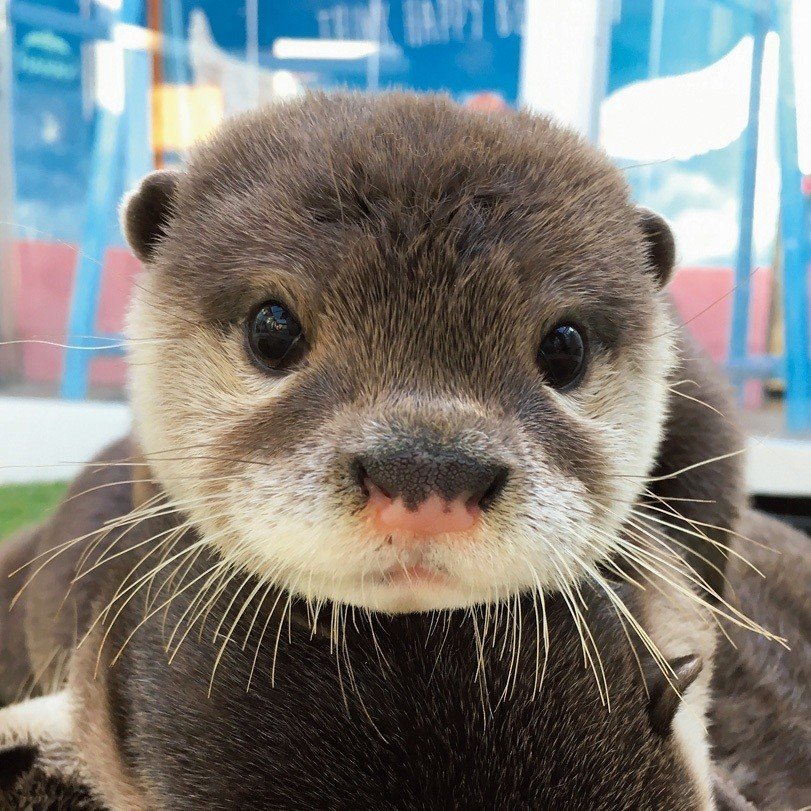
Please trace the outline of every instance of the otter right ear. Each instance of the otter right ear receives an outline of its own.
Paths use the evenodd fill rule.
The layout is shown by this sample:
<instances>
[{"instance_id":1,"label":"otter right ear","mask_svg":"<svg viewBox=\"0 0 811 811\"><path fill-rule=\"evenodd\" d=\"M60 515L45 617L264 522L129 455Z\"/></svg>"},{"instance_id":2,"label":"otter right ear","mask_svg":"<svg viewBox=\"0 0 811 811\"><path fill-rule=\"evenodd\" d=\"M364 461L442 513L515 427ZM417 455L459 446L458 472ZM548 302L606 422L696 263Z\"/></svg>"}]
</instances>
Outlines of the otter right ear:
<instances>
[{"instance_id":1,"label":"otter right ear","mask_svg":"<svg viewBox=\"0 0 811 811\"><path fill-rule=\"evenodd\" d=\"M170 218L174 210L174 201L180 173L170 170L158 170L147 175L135 190L128 194L122 205L121 214L122 227L126 238L136 257L143 262L150 262L154 257L155 251L161 239L165 236Z\"/></svg>"},{"instance_id":2,"label":"otter right ear","mask_svg":"<svg viewBox=\"0 0 811 811\"><path fill-rule=\"evenodd\" d=\"M660 286L665 286L669 280L675 264L676 254L675 240L669 225L663 217L649 209L642 207L636 207L638 220L646 240L649 266L657 281Z\"/></svg>"}]
</instances>

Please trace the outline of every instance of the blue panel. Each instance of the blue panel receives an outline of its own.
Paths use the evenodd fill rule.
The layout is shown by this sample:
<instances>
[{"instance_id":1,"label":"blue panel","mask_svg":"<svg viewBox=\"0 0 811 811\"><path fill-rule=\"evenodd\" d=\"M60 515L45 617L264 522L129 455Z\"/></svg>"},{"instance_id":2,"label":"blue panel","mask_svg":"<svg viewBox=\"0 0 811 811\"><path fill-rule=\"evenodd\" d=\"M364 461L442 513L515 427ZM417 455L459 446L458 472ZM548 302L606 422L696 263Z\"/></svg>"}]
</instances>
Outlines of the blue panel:
<instances>
[{"instance_id":1,"label":"blue panel","mask_svg":"<svg viewBox=\"0 0 811 811\"><path fill-rule=\"evenodd\" d=\"M184 24L184 18L181 0L163 0L163 32L165 36L166 47L163 55L164 61L164 77L167 82L175 84L189 84L191 80L191 72L188 62L188 49L186 45L187 28Z\"/></svg>"},{"instance_id":2,"label":"blue panel","mask_svg":"<svg viewBox=\"0 0 811 811\"><path fill-rule=\"evenodd\" d=\"M141 50L126 50L125 55L125 70L126 96L124 133L126 133L125 144L125 163L124 186L126 190L132 189L142 177L153 168L151 141L151 108L150 104L151 70L151 54Z\"/></svg>"},{"instance_id":3,"label":"blue panel","mask_svg":"<svg viewBox=\"0 0 811 811\"><path fill-rule=\"evenodd\" d=\"M90 363L94 353L87 338L94 335L104 257L108 239L108 225L110 210L114 209L119 185L118 169L121 155L120 116L100 108L97 113L92 165L84 231L77 260L68 326L68 347L66 351L61 394L69 399L85 397Z\"/></svg>"},{"instance_id":4,"label":"blue panel","mask_svg":"<svg viewBox=\"0 0 811 811\"><path fill-rule=\"evenodd\" d=\"M131 130L125 123L132 125L134 113L145 110L147 104L141 98L146 96L146 85L139 88L132 83L148 80L149 74L142 59L127 57L125 63L126 116L101 108L96 110L93 147L83 233L75 271L68 325L68 340L61 389L62 396L74 399L86 396L90 363L99 350L99 340L95 338L97 309L100 295L104 258L110 235L110 220L121 192L122 164L136 160L130 147L136 137L143 137L143 129ZM124 0L120 14L120 22L131 23L141 20L142 0ZM130 110L130 96L136 102Z\"/></svg>"},{"instance_id":5,"label":"blue panel","mask_svg":"<svg viewBox=\"0 0 811 811\"><path fill-rule=\"evenodd\" d=\"M778 138L781 173L781 239L783 255L785 335L786 353L786 402L789 429L798 430L811 426L811 366L809 354L808 282L805 250L803 198L798 160L797 133L791 34L791 0L777 0L777 28L780 40L778 95Z\"/></svg>"},{"instance_id":6,"label":"blue panel","mask_svg":"<svg viewBox=\"0 0 811 811\"><path fill-rule=\"evenodd\" d=\"M461 100L481 91L494 91L512 105L517 101L521 38L524 0L479 0L475 2L448 3L441 0L404 0L394 3L381 0L379 37L398 55L381 58L379 88L404 87L419 90L445 90ZM272 61L269 57L270 45L279 37L337 39L378 39L378 32L370 29L372 3L340 0L258 0L258 32L262 50L259 62L265 67L286 68L308 72L307 86L326 89L341 86L366 89L367 84L367 60L287 62ZM245 3L223 3L219 0L183 0L182 35L188 33L188 16L193 9L202 10L210 24L217 45L239 58L244 58L246 44Z\"/></svg>"},{"instance_id":7,"label":"blue panel","mask_svg":"<svg viewBox=\"0 0 811 811\"><path fill-rule=\"evenodd\" d=\"M731 364L739 364L746 356L749 319L750 285L752 270L752 245L760 102L761 82L765 41L769 28L769 17L764 14L756 16L753 31L754 41L750 85L749 107L742 166L740 201L739 239L735 267L735 286L733 292L729 358Z\"/></svg>"},{"instance_id":8,"label":"blue panel","mask_svg":"<svg viewBox=\"0 0 811 811\"><path fill-rule=\"evenodd\" d=\"M731 360L727 366L727 373L734 382L741 382L745 380L754 378L765 380L785 377L785 365L784 358L767 355L761 356L751 356L737 360Z\"/></svg>"}]
</instances>

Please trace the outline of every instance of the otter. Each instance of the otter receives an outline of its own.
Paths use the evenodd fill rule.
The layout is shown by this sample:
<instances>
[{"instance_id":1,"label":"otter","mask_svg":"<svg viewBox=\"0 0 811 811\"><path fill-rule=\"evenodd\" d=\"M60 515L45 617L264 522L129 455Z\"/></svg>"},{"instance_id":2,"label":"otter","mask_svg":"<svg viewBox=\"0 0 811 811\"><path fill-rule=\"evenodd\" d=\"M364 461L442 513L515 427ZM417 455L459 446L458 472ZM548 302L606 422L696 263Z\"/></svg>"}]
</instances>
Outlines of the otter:
<instances>
[{"instance_id":1,"label":"otter","mask_svg":"<svg viewBox=\"0 0 811 811\"><path fill-rule=\"evenodd\" d=\"M237 118L197 149L186 169L150 174L123 206L124 231L147 271L136 292L128 327L136 437L104 458L98 486L87 473L52 522L3 550L7 599L27 584L1 631L7 696L14 681L55 682L54 649L65 652L73 735L93 784L112 808L178 807L204 796L210 807L232 807L236 781L250 787L240 807L281 804L286 793L344 803L424 807L498 798L564 807L581 796L601 797L613 807L712 807L705 728L714 641L709 616L746 621L722 600L726 551L741 509L740 440L722 386L674 321L664 288L676 259L672 235L661 217L631 205L625 181L604 155L544 119L522 114L499 119L464 111L442 97L380 96L316 96ZM506 665L474 630L506 626L515 634ZM472 768L480 775L453 794L430 765L448 774ZM252 633L266 622L280 642L248 645ZM76 506L97 486L100 497L81 515ZM207 751L181 750L207 732ZM400 684L379 680L388 660ZM537 736L562 743L538 754ZM447 631L446 649L436 647L435 626ZM342 633L318 630L328 614ZM550 650L543 680L536 664Z\"/></svg>"}]
</instances>

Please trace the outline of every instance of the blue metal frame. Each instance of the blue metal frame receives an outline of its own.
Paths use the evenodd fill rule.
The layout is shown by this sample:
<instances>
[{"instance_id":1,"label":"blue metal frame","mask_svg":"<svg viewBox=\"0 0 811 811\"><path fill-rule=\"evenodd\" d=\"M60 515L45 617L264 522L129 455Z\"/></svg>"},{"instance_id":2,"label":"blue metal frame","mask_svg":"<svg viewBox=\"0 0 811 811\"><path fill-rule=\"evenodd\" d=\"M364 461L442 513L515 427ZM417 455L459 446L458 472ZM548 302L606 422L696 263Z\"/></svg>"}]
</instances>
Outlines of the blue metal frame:
<instances>
[{"instance_id":1,"label":"blue metal frame","mask_svg":"<svg viewBox=\"0 0 811 811\"><path fill-rule=\"evenodd\" d=\"M80 399L86 397L91 361L101 354L123 354L120 336L96 337L96 320L111 216L120 195L122 161L125 165L127 185L133 182L149 168L149 124L147 94L150 81L148 55L127 49L124 53L124 104L122 114L99 107L95 114L95 129L84 230L77 258L69 316L67 344L60 394L65 398ZM124 0L110 28L117 22L134 25L140 22L143 0Z\"/></svg>"},{"instance_id":2,"label":"blue metal frame","mask_svg":"<svg viewBox=\"0 0 811 811\"><path fill-rule=\"evenodd\" d=\"M786 388L787 419L789 428L796 430L811 426L811 363L809 357L808 283L804 231L804 207L801 184L802 180L799 168L791 27L791 0L777 0L775 24L780 38L778 91L778 138L781 175L780 207L781 213L781 245L783 254Z\"/></svg>"},{"instance_id":3,"label":"blue metal frame","mask_svg":"<svg viewBox=\"0 0 811 811\"><path fill-rule=\"evenodd\" d=\"M796 114L791 35L791 0L774 0L766 6L754 6L754 42L748 122L745 139L741 194L739 243L735 270L728 370L740 387L745 379L779 377L785 380L786 419L789 430L802 430L811 426L811 362L809 355L808 282L804 233L804 208L798 162ZM785 354L784 358L766 356L748 357L747 351L752 253L752 234L758 141L759 102L764 44L768 30L775 30L779 35L778 112L777 123L781 180L780 203L780 239L782 254Z\"/></svg>"},{"instance_id":4,"label":"blue metal frame","mask_svg":"<svg viewBox=\"0 0 811 811\"><path fill-rule=\"evenodd\" d=\"M744 145L740 195L739 232L738 247L735 265L729 356L730 367L745 368L750 304L750 285L752 270L752 249L760 105L761 83L766 36L769 30L769 14L759 12L755 17L748 115L748 122L744 135Z\"/></svg>"},{"instance_id":5,"label":"blue metal frame","mask_svg":"<svg viewBox=\"0 0 811 811\"><path fill-rule=\"evenodd\" d=\"M95 115L95 132L85 224L73 282L73 291L69 316L67 344L61 389L62 397L76 399L85 397L91 359L105 346L104 339L94 338L96 318L107 239L109 216L117 198L120 155L120 130L123 116L100 108Z\"/></svg>"}]
</instances>

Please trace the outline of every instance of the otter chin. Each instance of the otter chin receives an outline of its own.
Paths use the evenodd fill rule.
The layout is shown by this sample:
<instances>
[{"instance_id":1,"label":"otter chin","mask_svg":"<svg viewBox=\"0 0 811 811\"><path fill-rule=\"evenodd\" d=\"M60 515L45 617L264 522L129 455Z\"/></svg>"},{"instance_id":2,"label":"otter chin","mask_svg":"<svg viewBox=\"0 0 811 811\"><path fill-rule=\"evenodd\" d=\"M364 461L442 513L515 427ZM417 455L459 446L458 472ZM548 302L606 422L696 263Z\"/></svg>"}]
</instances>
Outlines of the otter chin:
<instances>
[{"instance_id":1,"label":"otter chin","mask_svg":"<svg viewBox=\"0 0 811 811\"><path fill-rule=\"evenodd\" d=\"M667 417L669 376L677 361L670 309L663 289L675 262L672 234L663 219L630 203L626 182L602 153L544 119L520 113L500 118L467 112L443 97L312 97L236 118L198 148L183 170L154 172L126 199L122 217L127 238L148 272L137 288L127 330L137 440L158 480L203 538L235 565L313 602L330 600L370 609L401 610L465 607L541 589L559 591L578 583L621 549L621 531L648 487Z\"/></svg>"},{"instance_id":2,"label":"otter chin","mask_svg":"<svg viewBox=\"0 0 811 811\"><path fill-rule=\"evenodd\" d=\"M449 607L458 605L465 600L465 596L461 594L459 585L446 575L436 570L420 565L406 567L395 567L384 575L383 582L375 587L379 594L368 597L379 605L381 609L390 612L407 612L430 611L443 604Z\"/></svg>"}]
</instances>

